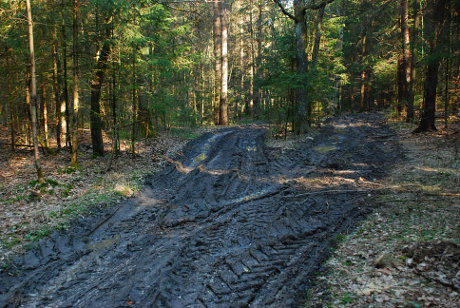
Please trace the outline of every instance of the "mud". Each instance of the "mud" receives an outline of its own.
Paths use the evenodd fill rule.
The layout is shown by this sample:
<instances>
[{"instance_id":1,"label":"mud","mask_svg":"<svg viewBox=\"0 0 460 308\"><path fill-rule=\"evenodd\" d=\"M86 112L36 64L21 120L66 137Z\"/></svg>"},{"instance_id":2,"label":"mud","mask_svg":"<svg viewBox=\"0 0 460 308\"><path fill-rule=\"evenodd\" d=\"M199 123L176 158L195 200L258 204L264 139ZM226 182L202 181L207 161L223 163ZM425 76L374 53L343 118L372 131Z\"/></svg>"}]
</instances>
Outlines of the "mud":
<instances>
[{"instance_id":1,"label":"mud","mask_svg":"<svg viewBox=\"0 0 460 308\"><path fill-rule=\"evenodd\" d=\"M282 307L302 306L306 287L325 258L338 233L345 232L368 211L366 199L369 184L382 176L400 154L391 132L377 113L334 118L327 122L317 138L304 140L294 149L267 148L264 141L265 130L256 127L232 128L209 133L189 143L180 154L161 172L152 176L140 194L117 207L100 211L96 214L80 220L68 231L53 234L25 255L17 257L12 264L0 273L0 307Z\"/></svg>"}]
</instances>

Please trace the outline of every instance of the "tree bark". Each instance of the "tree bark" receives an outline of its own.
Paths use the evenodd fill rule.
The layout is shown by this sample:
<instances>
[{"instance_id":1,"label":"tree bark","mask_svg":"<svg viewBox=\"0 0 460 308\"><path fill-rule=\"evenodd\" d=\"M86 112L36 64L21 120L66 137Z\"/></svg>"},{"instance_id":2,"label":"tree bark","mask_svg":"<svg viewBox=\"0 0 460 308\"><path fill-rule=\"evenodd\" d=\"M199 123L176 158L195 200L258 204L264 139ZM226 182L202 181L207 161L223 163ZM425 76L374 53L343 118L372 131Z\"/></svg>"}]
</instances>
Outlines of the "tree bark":
<instances>
[{"instance_id":1,"label":"tree bark","mask_svg":"<svg viewBox=\"0 0 460 308\"><path fill-rule=\"evenodd\" d=\"M222 42L221 21L220 6L218 1L213 1L213 38L214 44L215 66L215 83L214 90L215 88L214 102L214 106L219 106L220 102L221 93L221 89L222 83L221 84L222 68ZM214 113L214 109L212 112ZM219 120L219 114L218 117Z\"/></svg>"},{"instance_id":2,"label":"tree bark","mask_svg":"<svg viewBox=\"0 0 460 308\"><path fill-rule=\"evenodd\" d=\"M364 29L362 41L362 52L361 56L362 58L361 63L362 61L362 66L360 90L360 112L362 112L366 110L366 93L365 89L367 77L367 68L365 64L365 62L367 55L367 29Z\"/></svg>"},{"instance_id":3,"label":"tree bark","mask_svg":"<svg viewBox=\"0 0 460 308\"><path fill-rule=\"evenodd\" d=\"M37 133L37 101L36 78L35 66L34 43L33 24L31 8L30 0L26 0L28 23L28 32L29 44L30 62L31 80L30 103L30 111L32 128L32 132L34 152L34 163L36 170L38 182L44 182L44 178L41 166L39 153Z\"/></svg>"},{"instance_id":4,"label":"tree bark","mask_svg":"<svg viewBox=\"0 0 460 308\"><path fill-rule=\"evenodd\" d=\"M260 116L261 111L260 100L260 88L258 80L260 80L260 74L259 69L261 66L262 40L262 12L263 6L259 3L257 6L257 19L255 23L256 33L254 33L252 8L253 10L252 0L251 2L251 27L250 31L251 35L252 62L252 80L251 84L252 88L252 99L253 105L252 112L252 116L257 120ZM254 41L255 43L256 46L254 46Z\"/></svg>"},{"instance_id":5,"label":"tree bark","mask_svg":"<svg viewBox=\"0 0 460 308\"><path fill-rule=\"evenodd\" d=\"M133 42L132 51L132 83L133 81L132 88L132 112L131 135L131 154L134 156L136 153L135 145L136 135L137 109L137 92L136 90L137 86L136 63L136 57L137 49Z\"/></svg>"},{"instance_id":6,"label":"tree bark","mask_svg":"<svg viewBox=\"0 0 460 308\"><path fill-rule=\"evenodd\" d=\"M67 39L65 21L63 16L62 19L62 46L63 52L62 50L63 58L63 88L61 100L61 116L63 121L62 125L65 136L66 141L66 145L70 147L71 145L71 132L70 127L71 117L70 113L71 105L69 98L68 85L68 80L67 57L67 45L66 43Z\"/></svg>"},{"instance_id":7,"label":"tree bark","mask_svg":"<svg viewBox=\"0 0 460 308\"><path fill-rule=\"evenodd\" d=\"M74 80L73 99L71 109L72 110L71 121L71 148L71 166L76 168L78 165L78 159L77 155L78 149L78 124L79 102L79 75L78 52L79 45L78 42L78 20L79 0L74 0L73 3L73 69L73 82Z\"/></svg>"},{"instance_id":8,"label":"tree bark","mask_svg":"<svg viewBox=\"0 0 460 308\"><path fill-rule=\"evenodd\" d=\"M53 86L55 106L55 112L56 134L56 141L58 150L61 149L61 140L62 126L61 101L61 94L60 82L59 78L61 73L60 70L60 62L58 57L57 42L57 28L55 24L53 27L52 55L53 61Z\"/></svg>"},{"instance_id":9,"label":"tree bark","mask_svg":"<svg viewBox=\"0 0 460 308\"><path fill-rule=\"evenodd\" d=\"M110 42L107 40L110 36L110 30L106 21L106 39L103 43L101 48L97 51L97 59L92 74L93 76L90 84L91 98L90 125L93 155L98 156L104 156L104 148L102 132L102 120L100 108L100 101L102 84L103 84L108 63L108 59L110 52Z\"/></svg>"},{"instance_id":10,"label":"tree bark","mask_svg":"<svg viewBox=\"0 0 460 308\"><path fill-rule=\"evenodd\" d=\"M221 52L221 91L219 109L219 125L228 125L228 102L227 98L228 88L228 37L226 19L226 4L225 0L222 0L219 4L220 8L220 12L221 40L222 45Z\"/></svg>"},{"instance_id":11,"label":"tree bark","mask_svg":"<svg viewBox=\"0 0 460 308\"><path fill-rule=\"evenodd\" d=\"M435 122L436 100L436 94L438 78L438 72L440 60L439 54L441 50L442 46L440 46L441 33L445 22L446 8L449 0L432 0L428 2L426 14L424 20L424 36L428 43L429 51L428 56L431 56L428 62L424 86L424 101L422 117L419 126L414 132L420 132L436 130Z\"/></svg>"},{"instance_id":12,"label":"tree bark","mask_svg":"<svg viewBox=\"0 0 460 308\"><path fill-rule=\"evenodd\" d=\"M16 136L15 125L16 112L14 111L16 110L15 105L13 102L12 83L10 74L8 74L7 82L8 94L9 115L10 117L10 130L11 146L11 150L14 151L16 146L15 141ZM8 54L8 61L7 59L8 67L10 64L10 57Z\"/></svg>"},{"instance_id":13,"label":"tree bark","mask_svg":"<svg viewBox=\"0 0 460 308\"><path fill-rule=\"evenodd\" d=\"M42 79L40 84L41 90L41 109L43 120L43 133L44 139L42 144L46 149L48 152L49 148L49 138L48 117L48 112L46 94L46 88L45 84Z\"/></svg>"},{"instance_id":14,"label":"tree bark","mask_svg":"<svg viewBox=\"0 0 460 308\"><path fill-rule=\"evenodd\" d=\"M312 67L315 67L317 63L318 59L319 50L322 33L322 28L323 20L326 4L323 4L318 11L318 17L316 25L315 39L314 46L312 54Z\"/></svg>"},{"instance_id":15,"label":"tree bark","mask_svg":"<svg viewBox=\"0 0 460 308\"><path fill-rule=\"evenodd\" d=\"M397 97L396 112L398 116L400 116L402 111L402 107L404 102L404 86L403 88L404 80L403 82L404 76L404 72L402 64L402 59L401 55L398 55L397 68Z\"/></svg>"},{"instance_id":16,"label":"tree bark","mask_svg":"<svg viewBox=\"0 0 460 308\"><path fill-rule=\"evenodd\" d=\"M411 53L410 62L410 79L411 81L409 85L410 89L409 90L411 94L410 98L411 100L410 104L414 107L414 99L416 74L417 68L416 69L417 57L416 44L418 36L418 31L420 24L420 14L418 13L419 9L418 0L413 1L413 15L414 13L413 19L414 19L411 36L410 45L410 55Z\"/></svg>"},{"instance_id":17,"label":"tree bark","mask_svg":"<svg viewBox=\"0 0 460 308\"><path fill-rule=\"evenodd\" d=\"M411 75L411 65L410 58L411 60L410 42L410 38L408 22L409 17L408 10L408 0L400 0L400 7L401 29L402 53L401 67L402 75L401 82L402 96L403 102L406 108L406 117L407 121L411 121L414 117L413 102L413 96L411 82L412 84Z\"/></svg>"},{"instance_id":18,"label":"tree bark","mask_svg":"<svg viewBox=\"0 0 460 308\"><path fill-rule=\"evenodd\" d=\"M295 22L296 43L297 73L299 78L303 79L308 70L308 61L305 49L306 45L307 28L306 23L305 0L294 0ZM296 94L297 108L295 126L295 134L302 134L307 132L309 127L309 119L307 119L308 95L307 85L302 80L302 84L296 88Z\"/></svg>"}]
</instances>

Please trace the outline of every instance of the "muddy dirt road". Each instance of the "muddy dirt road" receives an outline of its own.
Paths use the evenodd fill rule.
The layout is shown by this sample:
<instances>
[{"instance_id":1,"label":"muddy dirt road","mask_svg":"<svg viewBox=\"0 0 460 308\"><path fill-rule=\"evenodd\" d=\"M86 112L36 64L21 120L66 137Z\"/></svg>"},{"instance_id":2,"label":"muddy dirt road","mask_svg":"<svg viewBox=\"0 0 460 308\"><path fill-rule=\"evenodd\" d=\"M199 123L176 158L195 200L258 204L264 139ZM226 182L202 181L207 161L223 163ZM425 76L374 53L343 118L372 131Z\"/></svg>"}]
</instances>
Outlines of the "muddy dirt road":
<instances>
[{"instance_id":1,"label":"muddy dirt road","mask_svg":"<svg viewBox=\"0 0 460 308\"><path fill-rule=\"evenodd\" d=\"M264 130L256 128L230 128L207 134L189 143L181 154L176 157L166 169L150 178L142 193L118 206L79 221L67 232L53 234L24 256L16 258L15 263L0 273L0 306L13 307L290 307L301 306L305 288L326 256L332 240L338 232L345 232L368 210L365 200L373 184L399 156L398 146L391 140L393 135L377 114L364 114L331 119L313 140L307 139L294 149L284 150L265 147Z\"/></svg>"}]
</instances>

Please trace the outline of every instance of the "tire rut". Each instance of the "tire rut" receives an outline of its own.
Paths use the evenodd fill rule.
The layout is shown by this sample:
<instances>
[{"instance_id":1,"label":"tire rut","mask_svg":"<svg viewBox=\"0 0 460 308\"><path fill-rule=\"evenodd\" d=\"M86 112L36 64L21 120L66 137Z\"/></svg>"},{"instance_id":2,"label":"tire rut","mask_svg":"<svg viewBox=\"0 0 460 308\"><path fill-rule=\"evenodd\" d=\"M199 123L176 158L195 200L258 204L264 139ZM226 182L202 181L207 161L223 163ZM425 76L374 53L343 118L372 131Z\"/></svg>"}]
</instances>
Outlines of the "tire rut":
<instances>
[{"instance_id":1,"label":"tire rut","mask_svg":"<svg viewBox=\"0 0 460 308\"><path fill-rule=\"evenodd\" d=\"M203 135L189 143L167 168L151 177L140 194L115 208L105 210L78 222L69 230L43 240L26 255L17 257L11 265L0 273L0 307L147 307L256 307L294 307L300 305L305 288L325 258L332 239L337 233L345 232L368 211L363 194L350 192L307 194L317 191L318 187L304 187L301 179L326 179L332 184L340 172L341 183L333 184L336 191L358 186L360 177L371 181L384 175L384 171L400 155L398 146L391 139L392 133L376 113L333 118L314 140L306 140L298 148L285 151L266 147L264 143L265 130L254 127L225 129Z\"/></svg>"}]
</instances>

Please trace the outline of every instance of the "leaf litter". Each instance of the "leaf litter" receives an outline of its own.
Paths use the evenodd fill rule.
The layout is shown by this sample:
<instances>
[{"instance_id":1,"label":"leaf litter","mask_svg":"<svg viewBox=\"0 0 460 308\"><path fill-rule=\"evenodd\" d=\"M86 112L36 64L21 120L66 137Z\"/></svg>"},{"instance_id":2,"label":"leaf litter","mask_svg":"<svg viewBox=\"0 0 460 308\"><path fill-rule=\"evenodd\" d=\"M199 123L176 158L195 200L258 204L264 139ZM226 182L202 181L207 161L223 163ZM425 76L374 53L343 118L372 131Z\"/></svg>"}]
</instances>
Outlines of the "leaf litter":
<instances>
[{"instance_id":1,"label":"leaf litter","mask_svg":"<svg viewBox=\"0 0 460 308\"><path fill-rule=\"evenodd\" d=\"M376 182L382 187L386 188L382 194L369 197L367 202L374 207L374 212L364 220L350 233L343 236L329 259L317 274L316 282L306 292L305 307L457 307L460 300L459 282L460 278L460 204L458 187L460 182L458 145L459 147L459 118L446 129L414 136L411 132L415 126L395 121L391 124L397 133L397 137L404 150L405 159L390 172L387 177Z\"/></svg>"}]
</instances>

